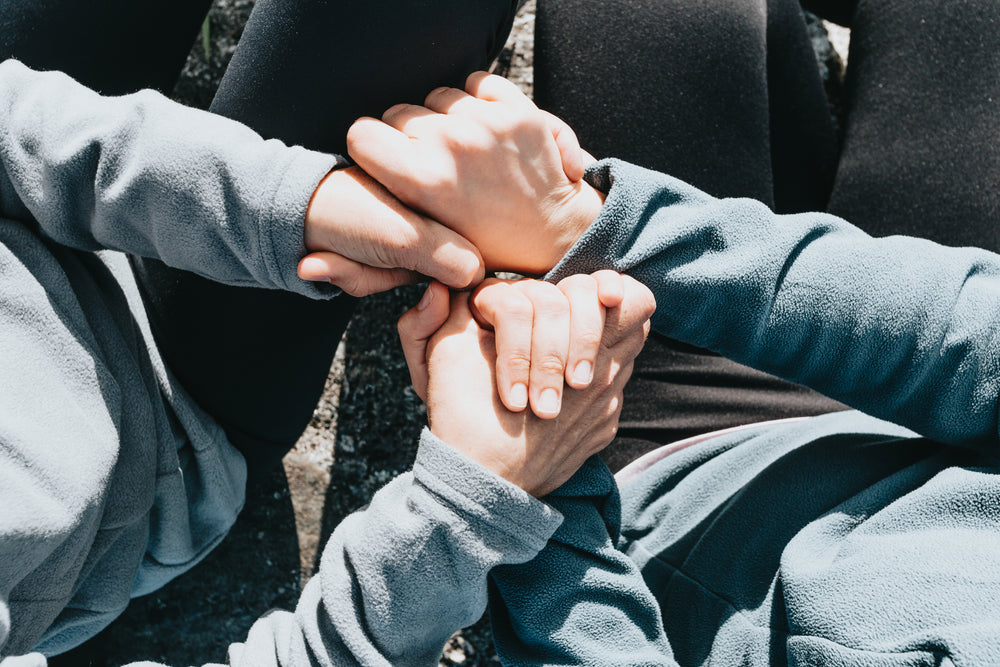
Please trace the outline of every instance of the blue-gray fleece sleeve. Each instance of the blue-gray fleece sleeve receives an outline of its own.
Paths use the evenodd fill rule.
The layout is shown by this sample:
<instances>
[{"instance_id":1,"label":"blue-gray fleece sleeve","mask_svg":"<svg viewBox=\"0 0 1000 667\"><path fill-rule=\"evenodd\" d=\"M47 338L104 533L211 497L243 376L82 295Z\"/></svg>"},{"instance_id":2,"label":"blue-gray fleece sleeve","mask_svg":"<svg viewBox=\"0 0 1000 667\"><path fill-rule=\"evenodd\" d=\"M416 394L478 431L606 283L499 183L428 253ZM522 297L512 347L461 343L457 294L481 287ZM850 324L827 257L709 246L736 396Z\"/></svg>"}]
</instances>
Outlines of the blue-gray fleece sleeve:
<instances>
[{"instance_id":1,"label":"blue-gray fleece sleeve","mask_svg":"<svg viewBox=\"0 0 1000 667\"><path fill-rule=\"evenodd\" d=\"M904 426L935 440L996 451L1000 362L1000 256L975 248L951 248L910 237L873 238L843 220L827 214L776 215L759 202L747 199L716 199L674 178L609 159L589 168L587 179L608 195L599 217L549 276L611 268L630 274L650 287L658 300L653 327L664 335L717 352L737 361L805 385L870 414Z\"/></svg>"},{"instance_id":2,"label":"blue-gray fleece sleeve","mask_svg":"<svg viewBox=\"0 0 1000 667\"><path fill-rule=\"evenodd\" d=\"M59 72L34 72L15 60L0 62L0 216L37 224L43 234L64 245L83 250L112 249L160 259L168 264L224 283L286 289L319 299L338 293L332 286L302 281L295 275L297 262L304 253L303 218L313 191L326 173L343 159L264 139L238 122L179 105L150 90L118 98L102 97Z\"/></svg>"},{"instance_id":3,"label":"blue-gray fleece sleeve","mask_svg":"<svg viewBox=\"0 0 1000 667\"><path fill-rule=\"evenodd\" d=\"M543 499L563 515L564 521L538 556L526 563L499 566L490 574L490 612L498 653L504 664L521 666L564 665L603 667L676 667L672 651L666 639L658 603L647 587L636 564L616 548L620 534L620 500L615 482L606 465L595 455L565 484Z\"/></svg>"}]
</instances>

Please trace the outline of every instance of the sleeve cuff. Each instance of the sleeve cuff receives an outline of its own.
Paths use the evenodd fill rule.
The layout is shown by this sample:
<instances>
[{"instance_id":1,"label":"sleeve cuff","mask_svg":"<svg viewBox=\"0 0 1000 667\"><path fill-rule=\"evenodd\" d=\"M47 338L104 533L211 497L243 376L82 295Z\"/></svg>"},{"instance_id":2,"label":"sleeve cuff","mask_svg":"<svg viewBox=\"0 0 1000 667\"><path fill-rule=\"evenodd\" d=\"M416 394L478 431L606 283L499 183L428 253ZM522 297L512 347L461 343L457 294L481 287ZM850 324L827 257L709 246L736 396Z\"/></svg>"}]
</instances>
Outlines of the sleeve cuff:
<instances>
[{"instance_id":1,"label":"sleeve cuff","mask_svg":"<svg viewBox=\"0 0 1000 667\"><path fill-rule=\"evenodd\" d=\"M350 162L343 156L316 152L299 147L292 147L292 156L277 186L266 218L261 221L262 246L265 250L263 260L277 287L316 299L329 299L341 294L341 290L332 284L304 281L297 276L297 263L308 251L304 244L304 220L306 211L317 186L330 171L348 166Z\"/></svg>"},{"instance_id":2,"label":"sleeve cuff","mask_svg":"<svg viewBox=\"0 0 1000 667\"><path fill-rule=\"evenodd\" d=\"M582 273L587 274L604 269L626 272L643 259L643 252L636 252L636 240L643 234L645 247L657 245L658 238L669 231L647 227L654 214L669 215L671 220L699 210L714 198L678 179L615 159L605 159L589 166L584 177L589 184L606 195L605 203L595 220L561 260L546 276L546 280L554 282L573 274Z\"/></svg>"},{"instance_id":3,"label":"sleeve cuff","mask_svg":"<svg viewBox=\"0 0 1000 667\"><path fill-rule=\"evenodd\" d=\"M441 440L425 427L421 435L413 471L416 479L427 488L467 514L481 521L488 521L510 535L519 539L533 551L540 551L562 523L563 517L560 512L458 452Z\"/></svg>"}]
</instances>

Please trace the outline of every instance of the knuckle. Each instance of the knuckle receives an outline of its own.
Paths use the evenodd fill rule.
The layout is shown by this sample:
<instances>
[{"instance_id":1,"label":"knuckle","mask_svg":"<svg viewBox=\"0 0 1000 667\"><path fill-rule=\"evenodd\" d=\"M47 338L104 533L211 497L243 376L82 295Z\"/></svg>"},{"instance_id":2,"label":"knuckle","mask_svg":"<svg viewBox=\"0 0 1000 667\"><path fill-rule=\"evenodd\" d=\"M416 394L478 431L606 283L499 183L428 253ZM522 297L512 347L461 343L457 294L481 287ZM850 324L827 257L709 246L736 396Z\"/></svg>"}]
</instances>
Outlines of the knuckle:
<instances>
[{"instance_id":1,"label":"knuckle","mask_svg":"<svg viewBox=\"0 0 1000 667\"><path fill-rule=\"evenodd\" d=\"M449 87L445 86L440 86L435 88L426 95L425 101L431 101L436 98L440 97L444 95L450 94L453 89Z\"/></svg>"},{"instance_id":2,"label":"knuckle","mask_svg":"<svg viewBox=\"0 0 1000 667\"><path fill-rule=\"evenodd\" d=\"M570 311L569 303L565 295L555 286L548 283L544 283L538 282L535 287L530 288L530 298L536 310L548 317L568 315Z\"/></svg>"},{"instance_id":3,"label":"knuckle","mask_svg":"<svg viewBox=\"0 0 1000 667\"><path fill-rule=\"evenodd\" d=\"M575 346L583 350L590 350L599 348L603 339L602 335L595 331L589 329L574 333L573 340Z\"/></svg>"},{"instance_id":4,"label":"knuckle","mask_svg":"<svg viewBox=\"0 0 1000 667\"><path fill-rule=\"evenodd\" d=\"M345 292L351 296L358 297L365 297L375 293L365 281L356 279L341 279L336 284Z\"/></svg>"},{"instance_id":5,"label":"knuckle","mask_svg":"<svg viewBox=\"0 0 1000 667\"><path fill-rule=\"evenodd\" d=\"M462 118L463 122L455 122L449 127L444 139L450 149L454 151L460 151L470 153L484 153L490 150L494 144L493 135L478 124L473 122L468 122Z\"/></svg>"},{"instance_id":6,"label":"knuckle","mask_svg":"<svg viewBox=\"0 0 1000 667\"><path fill-rule=\"evenodd\" d=\"M558 287L568 293L591 292L596 292L597 288L597 282L592 276L584 274L576 274L566 278L559 282Z\"/></svg>"},{"instance_id":7,"label":"knuckle","mask_svg":"<svg viewBox=\"0 0 1000 667\"><path fill-rule=\"evenodd\" d=\"M532 360L531 366L533 371L543 375L562 376L565 368L565 364L562 358L554 354L544 354Z\"/></svg>"},{"instance_id":8,"label":"knuckle","mask_svg":"<svg viewBox=\"0 0 1000 667\"><path fill-rule=\"evenodd\" d=\"M365 146L365 138L367 123L356 121L349 127L346 137L346 142L349 153L356 153L357 148Z\"/></svg>"},{"instance_id":9,"label":"knuckle","mask_svg":"<svg viewBox=\"0 0 1000 667\"><path fill-rule=\"evenodd\" d=\"M524 377L528 375L531 367L530 357L520 351L512 351L503 356L502 360L502 364L508 373L516 377Z\"/></svg>"},{"instance_id":10,"label":"knuckle","mask_svg":"<svg viewBox=\"0 0 1000 667\"><path fill-rule=\"evenodd\" d=\"M515 290L506 290L501 294L498 305L501 309L502 317L505 323L515 323L532 322L534 315L534 308L532 302L523 295Z\"/></svg>"},{"instance_id":11,"label":"knuckle","mask_svg":"<svg viewBox=\"0 0 1000 667\"><path fill-rule=\"evenodd\" d=\"M409 310L397 319L396 327L397 331L401 338L408 337L408 333L413 329L413 310Z\"/></svg>"},{"instance_id":12,"label":"knuckle","mask_svg":"<svg viewBox=\"0 0 1000 667\"><path fill-rule=\"evenodd\" d=\"M405 103L398 103L388 108L382 115L382 121L389 122L393 118L397 116L407 109L409 105Z\"/></svg>"}]
</instances>

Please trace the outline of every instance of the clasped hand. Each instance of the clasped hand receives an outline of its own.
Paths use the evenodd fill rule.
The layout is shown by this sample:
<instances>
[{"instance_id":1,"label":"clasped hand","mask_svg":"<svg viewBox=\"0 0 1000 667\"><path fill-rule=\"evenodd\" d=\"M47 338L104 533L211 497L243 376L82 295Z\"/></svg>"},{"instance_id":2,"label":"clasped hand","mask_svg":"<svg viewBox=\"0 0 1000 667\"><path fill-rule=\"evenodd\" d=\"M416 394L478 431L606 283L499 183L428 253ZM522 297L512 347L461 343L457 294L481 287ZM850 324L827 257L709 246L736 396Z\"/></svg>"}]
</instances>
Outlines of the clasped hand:
<instances>
[{"instance_id":1,"label":"clasped hand","mask_svg":"<svg viewBox=\"0 0 1000 667\"><path fill-rule=\"evenodd\" d=\"M358 296L431 277L457 289L480 282L484 269L542 273L553 267L597 215L603 196L581 180L586 162L593 160L580 147L572 130L557 118L538 109L509 80L479 72L468 77L466 91L440 87L427 96L424 107L404 104L391 107L380 121L365 117L356 122L347 136L350 153L360 166L332 172L316 191L306 216L305 243L313 252L300 262L299 273L303 279L329 281ZM575 277L560 286L570 302L553 286L537 282L511 284L489 280L473 304L482 303L482 310L472 309L483 325L499 328L497 376L500 399L509 410L519 411L528 406L540 417L551 418L560 413L563 382L579 390L590 384L603 321L595 308L581 305L599 292L603 307L614 307L621 296L621 281L597 274L593 277ZM566 345L566 333L570 328L578 334Z\"/></svg>"},{"instance_id":2,"label":"clasped hand","mask_svg":"<svg viewBox=\"0 0 1000 667\"><path fill-rule=\"evenodd\" d=\"M358 166L332 172L317 189L306 215L305 244L312 252L301 261L298 274L305 280L328 281L359 297L431 277L453 288L463 288L481 281L485 270L506 270L528 275L542 274L552 268L596 217L604 197L581 179L591 157L581 150L574 133L564 122L539 109L508 80L481 72L469 76L465 91L443 87L430 92L423 106L399 104L386 111L381 120L361 118L348 131L348 149Z\"/></svg>"},{"instance_id":3,"label":"clasped hand","mask_svg":"<svg viewBox=\"0 0 1000 667\"><path fill-rule=\"evenodd\" d=\"M545 495L567 481L586 459L608 445L616 434L623 390L649 329L649 319L656 305L650 290L631 278L607 271L589 276L575 276L555 286L531 280L514 283L492 282L473 293L451 293L439 283L431 283L419 304L402 316L398 328L414 388L426 404L431 432L463 454L535 496ZM550 327L544 336L547 345L577 347L577 356L593 357L587 380L565 390L558 419L542 419L530 411L512 412L495 389L502 368L501 357L521 344L516 332L525 333L516 317L526 301L533 308L548 308L562 299L566 327ZM492 318L496 328L484 324L476 315ZM533 393L531 401L546 399ZM534 332L530 337L533 342L540 337Z\"/></svg>"}]
</instances>

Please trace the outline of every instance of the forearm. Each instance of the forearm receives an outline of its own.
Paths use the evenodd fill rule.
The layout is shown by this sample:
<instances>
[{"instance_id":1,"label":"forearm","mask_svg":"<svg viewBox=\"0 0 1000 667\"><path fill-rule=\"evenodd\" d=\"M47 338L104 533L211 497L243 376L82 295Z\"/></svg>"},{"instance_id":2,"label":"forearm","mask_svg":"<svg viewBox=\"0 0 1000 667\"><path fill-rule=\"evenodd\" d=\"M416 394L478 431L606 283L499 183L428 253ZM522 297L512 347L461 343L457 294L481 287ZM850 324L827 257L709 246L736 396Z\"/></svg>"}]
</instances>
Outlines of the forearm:
<instances>
[{"instance_id":1,"label":"forearm","mask_svg":"<svg viewBox=\"0 0 1000 667\"><path fill-rule=\"evenodd\" d=\"M995 295L1000 287L1000 257L981 250L949 248L907 237L871 238L843 220L824 214L776 215L755 201L738 199L718 200L672 178L615 161L606 161L591 169L588 177L600 189L609 190L607 202L597 220L550 276L556 277L610 267L633 275L652 289L659 304L652 325L662 334L714 351L751 366L800 383L860 409L942 441L991 446L997 437L1000 313L995 307Z\"/></svg>"},{"instance_id":2,"label":"forearm","mask_svg":"<svg viewBox=\"0 0 1000 667\"><path fill-rule=\"evenodd\" d=\"M42 232L59 243L84 250L107 248L160 259L168 264L226 283L288 289L316 297L330 292L329 286L307 284L295 276L296 261L304 254L303 223L308 202L319 181L340 160L336 157L265 140L241 124L176 104L149 90L119 98L104 98L59 73L36 73L13 60L0 63L0 216L36 222Z\"/></svg>"},{"instance_id":3,"label":"forearm","mask_svg":"<svg viewBox=\"0 0 1000 667\"><path fill-rule=\"evenodd\" d=\"M326 547L318 575L306 586L295 613L277 612L262 618L252 629L245 643L231 646L229 659L233 665L267 664L282 665L328 664L337 665L436 665L445 641L457 630L476 621L486 608L486 575L493 566L527 561L536 555L562 520L557 512L460 455L425 431L413 472L396 479L378 493L367 508L350 516L338 526Z\"/></svg>"}]
</instances>

